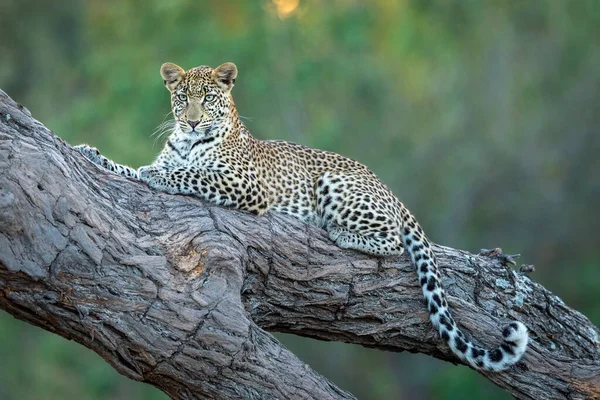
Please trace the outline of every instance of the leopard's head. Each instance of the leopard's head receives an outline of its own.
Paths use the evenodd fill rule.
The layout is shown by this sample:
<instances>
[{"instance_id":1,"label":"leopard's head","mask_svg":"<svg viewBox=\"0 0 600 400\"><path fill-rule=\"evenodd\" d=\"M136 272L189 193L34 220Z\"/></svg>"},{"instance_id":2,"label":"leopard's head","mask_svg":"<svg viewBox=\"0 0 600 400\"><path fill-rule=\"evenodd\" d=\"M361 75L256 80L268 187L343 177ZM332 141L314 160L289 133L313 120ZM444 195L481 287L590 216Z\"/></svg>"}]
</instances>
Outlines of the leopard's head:
<instances>
[{"instance_id":1,"label":"leopard's head","mask_svg":"<svg viewBox=\"0 0 600 400\"><path fill-rule=\"evenodd\" d=\"M183 133L203 137L211 137L215 130L222 131L224 127L228 127L235 119L237 114L231 93L237 74L237 67L232 63L228 62L214 69L207 66L201 66L185 71L178 65L171 63L166 63L161 66L160 72L165 84L171 95L172 111L178 127Z\"/></svg>"}]
</instances>

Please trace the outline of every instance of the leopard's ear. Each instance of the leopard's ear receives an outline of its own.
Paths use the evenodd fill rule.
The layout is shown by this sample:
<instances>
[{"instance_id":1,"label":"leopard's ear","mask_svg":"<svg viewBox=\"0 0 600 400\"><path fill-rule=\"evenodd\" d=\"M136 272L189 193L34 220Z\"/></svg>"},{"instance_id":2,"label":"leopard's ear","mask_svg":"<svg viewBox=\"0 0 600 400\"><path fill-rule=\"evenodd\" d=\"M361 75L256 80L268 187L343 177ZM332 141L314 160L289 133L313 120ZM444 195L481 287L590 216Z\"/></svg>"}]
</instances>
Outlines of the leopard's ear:
<instances>
[{"instance_id":1,"label":"leopard's ear","mask_svg":"<svg viewBox=\"0 0 600 400\"><path fill-rule=\"evenodd\" d=\"M161 65L160 73L168 90L173 92L180 82L181 82L185 75L185 71L179 66L173 63L168 62Z\"/></svg>"},{"instance_id":2,"label":"leopard's ear","mask_svg":"<svg viewBox=\"0 0 600 400\"><path fill-rule=\"evenodd\" d=\"M236 65L230 62L227 62L218 67L213 71L212 76L213 80L224 90L229 91L233 88L238 71Z\"/></svg>"}]
</instances>

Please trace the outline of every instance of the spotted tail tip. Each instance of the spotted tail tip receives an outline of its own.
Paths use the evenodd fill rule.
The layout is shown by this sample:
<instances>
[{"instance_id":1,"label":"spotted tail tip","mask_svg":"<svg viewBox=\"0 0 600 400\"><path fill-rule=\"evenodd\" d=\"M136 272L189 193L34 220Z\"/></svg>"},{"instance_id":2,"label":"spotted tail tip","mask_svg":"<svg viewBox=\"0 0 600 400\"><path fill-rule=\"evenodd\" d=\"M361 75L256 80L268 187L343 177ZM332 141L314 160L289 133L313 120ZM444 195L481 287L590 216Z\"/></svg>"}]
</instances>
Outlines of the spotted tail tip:
<instances>
[{"instance_id":1,"label":"spotted tail tip","mask_svg":"<svg viewBox=\"0 0 600 400\"><path fill-rule=\"evenodd\" d=\"M502 334L503 334L504 341L508 343L513 346L516 353L520 354L524 353L528 343L528 331L524 324L518 321L514 321L504 327Z\"/></svg>"},{"instance_id":2,"label":"spotted tail tip","mask_svg":"<svg viewBox=\"0 0 600 400\"><path fill-rule=\"evenodd\" d=\"M482 368L489 371L502 371L507 369L518 362L526 351L528 340L528 331L524 324L518 321L514 321L504 327L502 333L504 340L500 347L493 351L487 353Z\"/></svg>"}]
</instances>

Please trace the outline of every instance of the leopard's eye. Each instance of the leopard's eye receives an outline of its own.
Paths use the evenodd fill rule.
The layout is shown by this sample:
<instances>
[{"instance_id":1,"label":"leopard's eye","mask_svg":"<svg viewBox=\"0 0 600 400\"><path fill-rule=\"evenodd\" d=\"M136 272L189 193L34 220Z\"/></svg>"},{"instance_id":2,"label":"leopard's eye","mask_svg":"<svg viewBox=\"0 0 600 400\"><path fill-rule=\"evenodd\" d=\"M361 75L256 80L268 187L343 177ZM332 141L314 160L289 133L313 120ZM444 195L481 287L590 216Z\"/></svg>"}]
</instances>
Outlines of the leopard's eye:
<instances>
[{"instance_id":1,"label":"leopard's eye","mask_svg":"<svg viewBox=\"0 0 600 400\"><path fill-rule=\"evenodd\" d=\"M187 101L187 96L184 94L179 94L178 97L179 100L182 101Z\"/></svg>"},{"instance_id":2,"label":"leopard's eye","mask_svg":"<svg viewBox=\"0 0 600 400\"><path fill-rule=\"evenodd\" d=\"M207 94L204 99L207 102L211 102L215 100L216 96L211 94Z\"/></svg>"}]
</instances>

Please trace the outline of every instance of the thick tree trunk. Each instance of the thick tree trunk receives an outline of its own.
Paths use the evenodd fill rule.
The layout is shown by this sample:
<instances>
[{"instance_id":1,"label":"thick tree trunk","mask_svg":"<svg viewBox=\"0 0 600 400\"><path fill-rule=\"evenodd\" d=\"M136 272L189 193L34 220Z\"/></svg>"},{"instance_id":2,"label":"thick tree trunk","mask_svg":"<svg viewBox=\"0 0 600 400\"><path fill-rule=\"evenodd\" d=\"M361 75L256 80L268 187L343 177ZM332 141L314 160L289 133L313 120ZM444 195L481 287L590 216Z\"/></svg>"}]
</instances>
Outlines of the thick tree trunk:
<instances>
[{"instance_id":1,"label":"thick tree trunk","mask_svg":"<svg viewBox=\"0 0 600 400\"><path fill-rule=\"evenodd\" d=\"M414 271L406 257L384 260L337 248L322 231L280 214L260 217L208 204L194 198L157 193L142 184L107 173L86 160L30 116L29 112L0 91L0 307L14 316L91 348L125 376L152 384L176 399L201 398L304 398L325 399L352 398L295 357L264 330L286 332L327 340L338 340L386 350L420 352L453 362L458 362L431 327ZM600 398L600 332L586 318L527 277L501 266L498 260L440 246L435 247L456 320L465 331L486 346L500 343L500 326L514 318L527 324L533 341L522 361L508 372L483 374L518 398L526 399L559 398L579 399Z\"/></svg>"}]
</instances>

